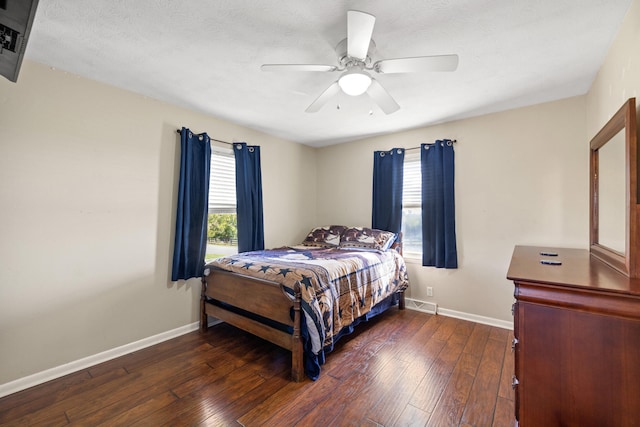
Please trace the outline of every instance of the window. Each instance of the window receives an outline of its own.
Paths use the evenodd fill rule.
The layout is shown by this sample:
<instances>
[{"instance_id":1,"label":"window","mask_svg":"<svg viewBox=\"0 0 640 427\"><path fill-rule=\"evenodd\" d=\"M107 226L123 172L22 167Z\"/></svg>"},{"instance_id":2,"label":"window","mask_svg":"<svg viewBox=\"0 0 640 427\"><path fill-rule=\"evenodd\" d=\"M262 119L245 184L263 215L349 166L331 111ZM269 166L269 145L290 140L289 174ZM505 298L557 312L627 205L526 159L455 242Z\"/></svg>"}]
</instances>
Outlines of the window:
<instances>
[{"instance_id":1,"label":"window","mask_svg":"<svg viewBox=\"0 0 640 427\"><path fill-rule=\"evenodd\" d=\"M421 173L420 152L416 153L406 154L404 161L403 190L402 228L403 238L403 251L405 256L420 258L422 255L422 229L421 224L422 220L421 203Z\"/></svg>"},{"instance_id":2,"label":"window","mask_svg":"<svg viewBox=\"0 0 640 427\"><path fill-rule=\"evenodd\" d=\"M210 174L208 211L208 231L207 248L205 261L222 256L237 253L237 228L235 170L235 159L232 151L212 147Z\"/></svg>"}]
</instances>

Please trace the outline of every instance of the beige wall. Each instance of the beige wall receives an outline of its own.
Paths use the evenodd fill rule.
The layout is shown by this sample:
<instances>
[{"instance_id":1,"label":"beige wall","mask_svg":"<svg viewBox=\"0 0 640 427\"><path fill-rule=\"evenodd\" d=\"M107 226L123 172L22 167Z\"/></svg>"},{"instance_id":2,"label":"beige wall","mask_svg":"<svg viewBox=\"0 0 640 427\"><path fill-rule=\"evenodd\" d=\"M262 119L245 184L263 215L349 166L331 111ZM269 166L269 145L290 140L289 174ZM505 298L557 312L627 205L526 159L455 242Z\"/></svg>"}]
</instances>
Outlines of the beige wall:
<instances>
[{"instance_id":1,"label":"beige wall","mask_svg":"<svg viewBox=\"0 0 640 427\"><path fill-rule=\"evenodd\" d=\"M636 97L636 117L640 122L640 108L638 96L640 91L640 12L640 0L634 0L623 22L603 64L586 98L587 112L587 136L592 139L602 127L629 98ZM620 133L600 151L600 176L599 181L600 189L599 242L624 252L626 231L625 226L625 167L607 167L607 163L603 161L608 159L616 165L624 165L624 136ZM640 138L640 126L637 132Z\"/></svg>"},{"instance_id":2,"label":"beige wall","mask_svg":"<svg viewBox=\"0 0 640 427\"><path fill-rule=\"evenodd\" d=\"M414 262L409 264L410 284L410 298L436 303L442 308L510 322L513 287L505 278L514 244L528 244L578 247L586 247L588 243L588 152L585 142L585 117L583 96L570 99L384 136L324 148L318 151L318 221L324 224L333 223L370 225L373 151L395 147L415 147L422 143L444 138L456 139L456 213L459 268L455 270L435 269ZM434 297L427 297L426 286L434 287Z\"/></svg>"},{"instance_id":3,"label":"beige wall","mask_svg":"<svg viewBox=\"0 0 640 427\"><path fill-rule=\"evenodd\" d=\"M315 149L277 138L58 71L26 61L17 85L0 78L0 297L0 384L198 321L199 281L170 283L170 273L179 152L177 128L184 126L222 140L243 140L262 146L265 245L276 246L299 240L315 222ZM310 176L307 181L290 177Z\"/></svg>"},{"instance_id":4,"label":"beige wall","mask_svg":"<svg viewBox=\"0 0 640 427\"><path fill-rule=\"evenodd\" d=\"M634 0L631 5L605 60L592 86L587 95L587 135L590 140L605 123L609 120L628 98L635 97L637 108L640 100L637 99L640 89L640 0Z\"/></svg>"}]
</instances>

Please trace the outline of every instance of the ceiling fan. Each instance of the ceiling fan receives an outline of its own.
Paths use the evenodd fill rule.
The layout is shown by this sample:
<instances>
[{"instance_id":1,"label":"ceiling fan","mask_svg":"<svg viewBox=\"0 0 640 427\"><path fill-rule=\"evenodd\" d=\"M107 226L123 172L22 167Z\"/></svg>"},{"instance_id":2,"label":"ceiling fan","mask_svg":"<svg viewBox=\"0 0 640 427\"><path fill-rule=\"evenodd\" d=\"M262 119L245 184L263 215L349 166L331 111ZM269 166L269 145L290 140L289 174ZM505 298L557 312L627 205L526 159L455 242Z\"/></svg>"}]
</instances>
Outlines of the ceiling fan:
<instances>
[{"instance_id":1,"label":"ceiling fan","mask_svg":"<svg viewBox=\"0 0 640 427\"><path fill-rule=\"evenodd\" d=\"M320 95L305 111L310 112L317 112L334 96L341 90L348 95L359 96L366 92L381 109L386 114L391 114L401 107L376 79L371 76L371 72L382 74L437 71L455 71L458 65L458 56L454 54L403 58L380 60L372 63L371 54L375 47L372 35L376 17L361 11L349 10L347 14L347 38L343 40L337 45L336 50L339 65L289 64L265 64L260 67L264 71L302 71L325 72L341 72L340 77L326 89Z\"/></svg>"}]
</instances>

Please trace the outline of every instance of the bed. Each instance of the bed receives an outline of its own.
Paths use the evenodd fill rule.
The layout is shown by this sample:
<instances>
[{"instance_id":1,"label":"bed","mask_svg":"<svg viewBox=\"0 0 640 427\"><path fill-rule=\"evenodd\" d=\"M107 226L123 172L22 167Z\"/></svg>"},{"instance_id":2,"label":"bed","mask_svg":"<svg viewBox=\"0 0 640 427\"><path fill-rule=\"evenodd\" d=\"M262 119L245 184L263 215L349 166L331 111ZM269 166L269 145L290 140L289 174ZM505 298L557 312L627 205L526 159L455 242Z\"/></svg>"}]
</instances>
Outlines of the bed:
<instances>
[{"instance_id":1,"label":"bed","mask_svg":"<svg viewBox=\"0 0 640 427\"><path fill-rule=\"evenodd\" d=\"M402 257L401 234L361 227L334 226L314 227L301 245L261 251L247 252L217 259L207 264L203 278L201 305L201 331L207 331L208 316L214 317L278 345L292 352L291 376L294 381L302 381L305 375L314 380L318 378L325 356L341 336L351 333L358 323L369 319L395 305L404 310L404 292L408 285L406 266Z\"/></svg>"}]
</instances>

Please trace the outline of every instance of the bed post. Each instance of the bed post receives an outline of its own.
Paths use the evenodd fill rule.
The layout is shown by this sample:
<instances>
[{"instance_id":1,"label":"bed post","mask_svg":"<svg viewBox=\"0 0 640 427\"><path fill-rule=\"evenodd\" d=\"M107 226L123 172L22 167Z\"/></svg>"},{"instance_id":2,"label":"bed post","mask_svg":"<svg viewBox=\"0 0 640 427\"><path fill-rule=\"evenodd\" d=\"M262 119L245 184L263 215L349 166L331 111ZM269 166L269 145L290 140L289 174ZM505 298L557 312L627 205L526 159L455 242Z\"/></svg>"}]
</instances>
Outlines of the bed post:
<instances>
[{"instance_id":1,"label":"bed post","mask_svg":"<svg viewBox=\"0 0 640 427\"><path fill-rule=\"evenodd\" d=\"M392 246L402 257L403 255L403 234L400 230L397 234L396 240ZM399 292L399 296L398 305L399 310L404 310L406 306L405 303L405 290Z\"/></svg>"},{"instance_id":2,"label":"bed post","mask_svg":"<svg viewBox=\"0 0 640 427\"><path fill-rule=\"evenodd\" d=\"M200 331L205 333L208 329L208 316L206 312L206 304L205 306L206 298L206 290L207 288L206 275L203 274L202 281L201 297L200 306Z\"/></svg>"},{"instance_id":3,"label":"bed post","mask_svg":"<svg viewBox=\"0 0 640 427\"><path fill-rule=\"evenodd\" d=\"M304 375L303 354L303 349L301 333L301 314L300 310L301 292L300 283L296 282L294 286L294 291L293 312L294 316L293 323L292 346L291 350L292 352L292 369L291 373L293 381L299 382L303 380Z\"/></svg>"}]
</instances>

